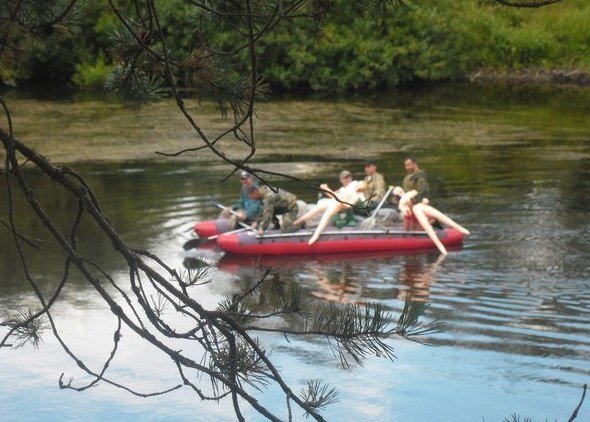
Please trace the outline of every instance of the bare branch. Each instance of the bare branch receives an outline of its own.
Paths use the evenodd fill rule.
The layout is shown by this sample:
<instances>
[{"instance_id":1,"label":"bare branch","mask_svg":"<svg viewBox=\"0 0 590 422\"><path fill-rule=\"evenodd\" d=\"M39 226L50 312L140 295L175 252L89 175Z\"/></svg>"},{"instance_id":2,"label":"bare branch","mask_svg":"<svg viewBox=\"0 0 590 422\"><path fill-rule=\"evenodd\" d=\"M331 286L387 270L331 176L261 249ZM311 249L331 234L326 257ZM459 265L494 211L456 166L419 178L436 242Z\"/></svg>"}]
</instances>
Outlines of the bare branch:
<instances>
[{"instance_id":1,"label":"bare branch","mask_svg":"<svg viewBox=\"0 0 590 422\"><path fill-rule=\"evenodd\" d=\"M573 422L576 418L581 407L585 399L586 394L587 390L587 384L584 384L583 387L583 391L582 396L579 403L573 412L571 416L568 420L568 422Z\"/></svg>"},{"instance_id":2,"label":"bare branch","mask_svg":"<svg viewBox=\"0 0 590 422\"><path fill-rule=\"evenodd\" d=\"M559 3L563 0L549 0L529 1L525 0L521 1L501 0L493 0L496 2L501 4L505 6L520 8L537 8L547 6L553 4Z\"/></svg>"}]
</instances>

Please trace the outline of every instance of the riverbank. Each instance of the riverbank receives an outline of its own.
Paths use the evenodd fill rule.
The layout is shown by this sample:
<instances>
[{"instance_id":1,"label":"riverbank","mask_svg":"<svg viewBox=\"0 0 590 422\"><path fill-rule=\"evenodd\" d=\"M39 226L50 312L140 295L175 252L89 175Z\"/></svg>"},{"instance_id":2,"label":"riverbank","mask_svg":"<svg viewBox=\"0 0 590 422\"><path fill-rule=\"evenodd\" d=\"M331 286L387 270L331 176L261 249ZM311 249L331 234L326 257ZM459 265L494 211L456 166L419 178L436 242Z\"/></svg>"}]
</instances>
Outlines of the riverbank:
<instances>
[{"instance_id":1,"label":"riverbank","mask_svg":"<svg viewBox=\"0 0 590 422\"><path fill-rule=\"evenodd\" d=\"M590 73L586 71L574 69L556 69L552 70L542 69L529 69L527 70L513 71L481 70L469 75L467 79L471 82L491 83L495 84L502 83L506 83L532 86L541 84L546 85L584 87L590 87Z\"/></svg>"},{"instance_id":2,"label":"riverbank","mask_svg":"<svg viewBox=\"0 0 590 422\"><path fill-rule=\"evenodd\" d=\"M533 106L538 114L537 120L547 124L558 119L577 125L576 115L590 107L590 89L570 85L512 83L510 79L504 84L486 82L493 76L483 73L474 78L474 83L425 85L411 89L326 98L318 96L286 96L259 103L255 120L256 152L253 162L286 161L285 157L310 157L319 162L347 159L363 160L384 153L393 153L401 151L416 152L444 140L457 145L502 145L507 139L520 139L521 116L511 108L507 108L505 99L509 96L511 105ZM140 110L126 108L122 104L100 99L72 98L55 100L24 98L8 94L6 98L10 110L16 137L57 164L68 164L84 162L118 162L138 160L176 160L211 161L220 159L207 149L186 153L172 158L159 153L171 154L185 149L203 147L202 142L171 99L151 104ZM187 99L186 103L196 121L210 139L214 139L232 124L231 118L222 118L211 105L199 105L196 101ZM217 143L230 158L239 159L248 156L248 149L230 135ZM486 118L491 110L503 116L505 124L500 127ZM458 118L456 112L458 103L473 112L471 119ZM540 127L530 127L528 134L536 133ZM4 150L0 148L0 159L4 159Z\"/></svg>"}]
</instances>

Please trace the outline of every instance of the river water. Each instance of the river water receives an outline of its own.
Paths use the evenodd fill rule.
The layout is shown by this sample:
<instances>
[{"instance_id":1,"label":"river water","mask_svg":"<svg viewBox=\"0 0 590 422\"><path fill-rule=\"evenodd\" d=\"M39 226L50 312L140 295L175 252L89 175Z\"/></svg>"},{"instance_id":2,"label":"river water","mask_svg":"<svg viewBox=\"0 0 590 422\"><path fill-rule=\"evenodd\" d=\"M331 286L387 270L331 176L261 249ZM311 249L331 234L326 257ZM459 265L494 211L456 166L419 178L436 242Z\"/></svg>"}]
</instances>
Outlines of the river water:
<instances>
[{"instance_id":1,"label":"river water","mask_svg":"<svg viewBox=\"0 0 590 422\"><path fill-rule=\"evenodd\" d=\"M361 178L365 151L372 151L389 184L401 182L404 155L413 153L430 176L433 202L472 232L461 248L444 257L433 253L261 260L255 267L250 260L226 256L212 248L184 252L181 247L193 222L218 215L209 198L228 204L235 200L239 184L235 177L223 182L228 170L211 160L150 160L73 164L95 191L106 214L128 242L158 254L172 267L183 269L199 258L211 261L217 268L210 283L199 289L199 301L210 307L251 286L259 272L272 265L275 283L299 283L310 300L363 303L377 301L394 314L400 311L408 294L431 305L423 318L443 320L444 331L428 336L431 346L395 339L396 361L370 357L364 367L342 368L323 339L290 339L266 333L260 338L287 380L298 389L306 379L321 378L338 389L340 401L324 410L327 420L382 421L498 421L517 415L539 421L567 420L582 396L582 386L590 381L590 127L588 94L577 91L496 89L492 92L461 88L442 92L354 99L353 110L348 101L301 99L279 100L270 105L289 114L269 123L272 134L288 140L289 132L276 135L277 128L300 122L292 140L305 146L292 151L281 147L257 160L259 165L291 172L314 184L326 181L335 186L337 172L345 167ZM3 420L234 420L231 403L202 403L186 388L164 396L142 399L103 384L81 393L57 388L60 374L82 384L85 379L48 331L39 346L0 350L0 403ZM62 335L79 355L98 366L108 353L115 323L97 294L74 273L53 313ZM161 390L179 383L172 364L125 331L121 349L112 366L110 375L142 392ZM5 229L0 234L0 312L3 319L9 312L35 306ZM125 268L112 253L111 245L89 224L78 239L88 253L124 284ZM45 252L30 252L29 268L40 285L48 292L62 276L61 256L48 245ZM27 174L47 209L63 227L67 227L73 204L32 170ZM17 220L23 232L47 238L39 224L27 216L22 201L15 200ZM277 179L276 183L312 203L316 194L292 182ZM269 408L280 409L285 399L271 391L262 400ZM577 420L590 421L590 402L585 400ZM325 141L327 153L305 145ZM248 421L262 418L246 411ZM6 204L6 189L1 189L0 198ZM363 133L370 133L372 139L357 139Z\"/></svg>"}]
</instances>

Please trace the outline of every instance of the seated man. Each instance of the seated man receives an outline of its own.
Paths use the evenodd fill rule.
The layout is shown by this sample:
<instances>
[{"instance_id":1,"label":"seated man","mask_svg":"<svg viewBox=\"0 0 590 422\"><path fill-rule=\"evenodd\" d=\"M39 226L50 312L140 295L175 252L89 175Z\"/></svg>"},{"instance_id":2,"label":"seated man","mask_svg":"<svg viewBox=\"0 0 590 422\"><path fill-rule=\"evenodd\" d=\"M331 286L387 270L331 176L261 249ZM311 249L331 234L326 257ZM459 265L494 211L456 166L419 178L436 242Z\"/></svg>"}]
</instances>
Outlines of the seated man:
<instances>
[{"instance_id":1,"label":"seated man","mask_svg":"<svg viewBox=\"0 0 590 422\"><path fill-rule=\"evenodd\" d=\"M240 174L240 180L242 184L239 199L233 206L227 208L220 213L220 218L227 218L229 221L230 231L236 228L239 222L251 223L257 216L260 210L261 204L260 200L256 200L249 198L247 191L249 187L257 184L253 175L243 170Z\"/></svg>"},{"instance_id":2,"label":"seated man","mask_svg":"<svg viewBox=\"0 0 590 422\"><path fill-rule=\"evenodd\" d=\"M368 160L365 164L364 168L365 176L364 181L366 185L366 188L361 199L365 201L357 206L357 211L365 214L366 215L370 214L377 206L385 194L386 190L386 184L383 175L377 171L377 163L373 160Z\"/></svg>"},{"instance_id":3,"label":"seated man","mask_svg":"<svg viewBox=\"0 0 590 422\"><path fill-rule=\"evenodd\" d=\"M258 230L258 234L262 234L271 224L275 216L282 215L281 232L293 232L299 229L299 226L294 225L298 212L297 196L287 191L280 189L276 193L267 186L252 185L247 189L247 194L251 200L257 200L261 202L261 208L256 218L258 220L254 224Z\"/></svg>"},{"instance_id":4,"label":"seated man","mask_svg":"<svg viewBox=\"0 0 590 422\"><path fill-rule=\"evenodd\" d=\"M419 167L418 162L415 157L409 156L404 159L404 166L407 173L403 180L402 187L405 192L408 192L412 190L416 190L417 194L414 200L416 203L421 202L423 198L427 198L430 194L430 190L426 175L426 172Z\"/></svg>"}]
</instances>

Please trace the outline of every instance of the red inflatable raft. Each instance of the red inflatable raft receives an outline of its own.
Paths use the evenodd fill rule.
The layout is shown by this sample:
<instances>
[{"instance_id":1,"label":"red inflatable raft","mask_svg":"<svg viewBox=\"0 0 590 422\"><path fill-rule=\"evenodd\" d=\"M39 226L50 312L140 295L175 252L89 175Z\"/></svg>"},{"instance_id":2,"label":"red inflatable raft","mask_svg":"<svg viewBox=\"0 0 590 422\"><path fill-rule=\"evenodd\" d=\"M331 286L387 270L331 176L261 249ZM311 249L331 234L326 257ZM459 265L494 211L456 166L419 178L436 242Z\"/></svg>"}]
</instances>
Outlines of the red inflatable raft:
<instances>
[{"instance_id":1,"label":"red inflatable raft","mask_svg":"<svg viewBox=\"0 0 590 422\"><path fill-rule=\"evenodd\" d=\"M397 229L365 230L350 228L334 229L323 232L318 241L311 246L307 243L313 232L303 230L298 232L286 234L275 231L267 231L260 237L252 231L228 234L221 234L217 239L217 243L220 248L228 253L243 255L304 255L346 253L425 250L437 248L425 232L417 231L408 232ZM458 246L462 244L464 236L458 230L448 228L443 230L437 230L437 234L442 243L447 247Z\"/></svg>"},{"instance_id":2,"label":"red inflatable raft","mask_svg":"<svg viewBox=\"0 0 590 422\"><path fill-rule=\"evenodd\" d=\"M194 229L195 233L201 238L213 236L230 231L231 229L228 219L216 219L212 220L208 220L195 223Z\"/></svg>"}]
</instances>

